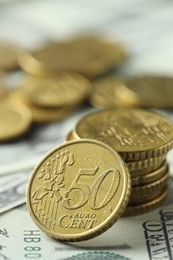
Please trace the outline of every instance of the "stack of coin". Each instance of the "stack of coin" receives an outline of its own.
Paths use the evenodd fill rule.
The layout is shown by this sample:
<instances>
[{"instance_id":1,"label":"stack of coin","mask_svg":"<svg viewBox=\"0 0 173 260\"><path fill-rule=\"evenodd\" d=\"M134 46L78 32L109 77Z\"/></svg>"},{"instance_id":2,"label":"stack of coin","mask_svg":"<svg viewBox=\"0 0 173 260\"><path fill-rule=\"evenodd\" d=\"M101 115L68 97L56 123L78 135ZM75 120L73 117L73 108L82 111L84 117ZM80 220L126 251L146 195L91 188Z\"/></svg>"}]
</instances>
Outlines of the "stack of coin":
<instances>
[{"instance_id":1,"label":"stack of coin","mask_svg":"<svg viewBox=\"0 0 173 260\"><path fill-rule=\"evenodd\" d=\"M55 75L60 72L76 72L81 74L89 78L93 78L103 74L113 68L117 67L123 62L126 57L124 51L120 45L115 43L111 44L103 41L97 38L91 37L86 37L82 38L77 38L70 41L64 42L59 42L47 45L31 53L24 52L20 52L19 57L19 63L22 68L27 72L32 74L41 76L50 75Z\"/></svg>"},{"instance_id":2,"label":"stack of coin","mask_svg":"<svg viewBox=\"0 0 173 260\"><path fill-rule=\"evenodd\" d=\"M75 108L79 104L85 100L88 96L90 94L91 88L90 82L84 77L78 74L72 73L62 73L55 77L48 77L44 78L39 77L31 76L26 77L24 81L14 94L15 99L27 105L31 111L35 122L49 122L62 119L69 115Z\"/></svg>"},{"instance_id":3,"label":"stack of coin","mask_svg":"<svg viewBox=\"0 0 173 260\"><path fill-rule=\"evenodd\" d=\"M71 132L66 136L66 141L76 139L89 138L101 141L111 146L119 153L126 163L131 175L132 185L131 195L128 206L124 215L133 215L147 212L157 207L165 200L167 193L168 171L168 165L166 161L167 152L173 147L173 124L168 120L159 114L150 111L139 109L108 109L92 113L82 118Z\"/></svg>"}]
</instances>

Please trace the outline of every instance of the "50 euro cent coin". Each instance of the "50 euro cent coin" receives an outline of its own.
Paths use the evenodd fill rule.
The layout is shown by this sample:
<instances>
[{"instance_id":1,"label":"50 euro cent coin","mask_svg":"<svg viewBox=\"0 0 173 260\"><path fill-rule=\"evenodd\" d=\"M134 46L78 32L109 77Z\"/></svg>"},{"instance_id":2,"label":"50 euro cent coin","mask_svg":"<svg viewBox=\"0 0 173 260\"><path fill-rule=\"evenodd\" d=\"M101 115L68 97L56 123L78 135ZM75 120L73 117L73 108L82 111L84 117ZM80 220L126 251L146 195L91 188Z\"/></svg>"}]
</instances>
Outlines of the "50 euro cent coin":
<instances>
[{"instance_id":1,"label":"50 euro cent coin","mask_svg":"<svg viewBox=\"0 0 173 260\"><path fill-rule=\"evenodd\" d=\"M129 200L131 185L129 173L127 168L122 160L115 150L103 143L95 140L86 139L82 140L71 141L55 148L46 155L38 164L33 171L28 184L27 193L27 205L30 214L33 220L40 229L49 235L57 239L65 241L80 241L92 238L100 234L113 225L124 212Z\"/></svg>"}]
</instances>

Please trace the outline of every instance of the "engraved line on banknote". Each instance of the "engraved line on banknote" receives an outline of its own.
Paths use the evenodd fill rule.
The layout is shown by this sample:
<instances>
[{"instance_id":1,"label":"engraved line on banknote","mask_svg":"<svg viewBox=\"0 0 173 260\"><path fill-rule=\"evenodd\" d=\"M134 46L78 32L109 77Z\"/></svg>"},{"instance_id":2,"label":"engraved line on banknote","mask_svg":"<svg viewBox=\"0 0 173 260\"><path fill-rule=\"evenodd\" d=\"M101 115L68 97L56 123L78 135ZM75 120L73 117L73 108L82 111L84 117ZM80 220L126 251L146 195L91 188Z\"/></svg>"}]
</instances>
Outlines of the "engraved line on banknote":
<instances>
[{"instance_id":1,"label":"engraved line on banknote","mask_svg":"<svg viewBox=\"0 0 173 260\"><path fill-rule=\"evenodd\" d=\"M146 242L147 250L149 257L150 260L159 259L168 259L172 260L173 258L172 254L173 242L173 231L168 229L168 227L173 227L173 209L170 210L166 212L165 213L163 209L159 211L160 216L160 220L153 220L147 221L143 223L145 242ZM171 223L169 222L172 221ZM170 235L171 237L168 236Z\"/></svg>"},{"instance_id":2,"label":"engraved line on banknote","mask_svg":"<svg viewBox=\"0 0 173 260\"><path fill-rule=\"evenodd\" d=\"M173 253L172 255L173 250L173 228L172 230L169 230L169 228L173 227L173 211L165 211L164 213L164 210L160 210L160 215L162 223L164 236L165 236L165 240L167 245L168 254L170 259L173 259ZM172 235L171 239L169 236L169 233L170 233L170 235ZM170 243L172 240L172 246ZM170 231L172 232L170 232L169 231Z\"/></svg>"}]
</instances>

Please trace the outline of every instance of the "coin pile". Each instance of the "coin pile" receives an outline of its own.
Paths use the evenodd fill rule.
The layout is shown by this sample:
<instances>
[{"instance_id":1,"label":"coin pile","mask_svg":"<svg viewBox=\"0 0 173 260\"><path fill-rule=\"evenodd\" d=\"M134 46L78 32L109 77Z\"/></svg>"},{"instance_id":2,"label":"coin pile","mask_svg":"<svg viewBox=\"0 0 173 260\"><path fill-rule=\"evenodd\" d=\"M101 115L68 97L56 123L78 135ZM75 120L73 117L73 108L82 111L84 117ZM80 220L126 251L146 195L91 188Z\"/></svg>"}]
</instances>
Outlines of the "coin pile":
<instances>
[{"instance_id":1,"label":"coin pile","mask_svg":"<svg viewBox=\"0 0 173 260\"><path fill-rule=\"evenodd\" d=\"M4 99L3 103L11 103L10 108L5 114L10 118L15 112L20 110L19 106L23 104L23 109L29 109L32 115L32 121L38 123L47 123L61 120L70 115L80 104L89 99L92 91L92 85L89 79L97 77L118 66L123 62L126 57L125 52L119 44L112 44L104 41L98 38L90 37L85 37L81 38L76 38L66 42L56 42L49 44L29 53L21 50L8 44L0 44L0 69L9 72L19 67L26 72L23 76L24 80L12 91L8 91L4 86L3 75L4 73L0 71L0 100ZM2 129L6 132L4 141L12 140L19 137L19 133L24 133L23 128L15 135L8 135L8 127L7 120L2 117L1 124L3 125ZM5 104L1 110L0 106L0 113L4 115ZM28 118L28 127L30 124L30 115ZM23 121L23 116L18 117Z\"/></svg>"},{"instance_id":2,"label":"coin pile","mask_svg":"<svg viewBox=\"0 0 173 260\"><path fill-rule=\"evenodd\" d=\"M92 113L82 118L76 125L74 129L66 137L66 141L86 138L95 139L103 142L111 146L119 153L126 163L131 175L132 187L131 195L125 215L134 215L147 212L159 206L165 199L167 194L168 172L168 165L166 161L167 152L173 147L173 124L168 120L159 114L153 112L140 109L108 109Z\"/></svg>"}]
</instances>

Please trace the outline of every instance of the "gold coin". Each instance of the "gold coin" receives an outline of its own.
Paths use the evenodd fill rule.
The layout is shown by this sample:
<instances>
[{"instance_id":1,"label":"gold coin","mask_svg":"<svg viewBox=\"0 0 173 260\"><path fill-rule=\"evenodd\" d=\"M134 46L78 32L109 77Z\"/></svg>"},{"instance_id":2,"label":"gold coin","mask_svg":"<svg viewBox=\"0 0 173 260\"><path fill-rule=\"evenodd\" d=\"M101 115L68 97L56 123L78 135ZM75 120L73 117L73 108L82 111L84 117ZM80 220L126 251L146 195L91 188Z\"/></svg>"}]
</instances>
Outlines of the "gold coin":
<instances>
[{"instance_id":1,"label":"gold coin","mask_svg":"<svg viewBox=\"0 0 173 260\"><path fill-rule=\"evenodd\" d=\"M127 162L127 166L131 174L131 176L136 176L137 173L143 173L141 172L137 172L140 170L147 169L152 167L155 166L157 167L162 164L166 157L166 154L164 154L156 157L152 157L148 159L139 161L129 161Z\"/></svg>"},{"instance_id":2,"label":"gold coin","mask_svg":"<svg viewBox=\"0 0 173 260\"><path fill-rule=\"evenodd\" d=\"M149 202L134 206L128 206L125 211L123 215L124 216L133 216L146 213L151 211L161 206L166 199L167 197L167 193L168 195L167 191L164 191L162 195L153 200Z\"/></svg>"},{"instance_id":3,"label":"gold coin","mask_svg":"<svg viewBox=\"0 0 173 260\"><path fill-rule=\"evenodd\" d=\"M53 108L30 106L28 106L32 114L33 120L34 122L41 123L45 123L62 120L63 119L68 116L74 111L74 107L69 107L71 106L65 107Z\"/></svg>"},{"instance_id":4,"label":"gold coin","mask_svg":"<svg viewBox=\"0 0 173 260\"><path fill-rule=\"evenodd\" d=\"M0 44L0 69L7 71L12 70L18 68L17 55L18 50L13 46L8 44L3 43L5 44Z\"/></svg>"},{"instance_id":5,"label":"gold coin","mask_svg":"<svg viewBox=\"0 0 173 260\"><path fill-rule=\"evenodd\" d=\"M90 104L91 104L96 107L101 108L119 107L117 96L115 94L115 90L117 87L117 86L121 85L121 80L116 78L117 77L108 77L96 81L92 83L93 87L93 89L91 95L89 99Z\"/></svg>"},{"instance_id":6,"label":"gold coin","mask_svg":"<svg viewBox=\"0 0 173 260\"><path fill-rule=\"evenodd\" d=\"M143 76L133 77L129 79L125 80L125 82L115 90L116 94L119 98L121 103L122 103L126 106L140 107L151 108L173 108L172 98L173 94L173 87L172 89L173 82L173 78L161 76L153 75L145 75L147 76Z\"/></svg>"},{"instance_id":7,"label":"gold coin","mask_svg":"<svg viewBox=\"0 0 173 260\"><path fill-rule=\"evenodd\" d=\"M150 158L159 156L165 154L172 148L173 144L173 126L172 122L162 116L158 114L153 112L140 109L107 109L91 113L81 119L77 124L74 132L75 138L87 138L99 140L109 145L119 152L122 157L125 161L133 161L144 160Z\"/></svg>"},{"instance_id":8,"label":"gold coin","mask_svg":"<svg viewBox=\"0 0 173 260\"><path fill-rule=\"evenodd\" d=\"M141 197L152 194L158 191L163 189L167 183L168 182L168 178L169 176L167 172L163 174L161 178L155 181L148 184L138 186L134 186L132 189L130 198L132 199L138 197L138 198Z\"/></svg>"},{"instance_id":9,"label":"gold coin","mask_svg":"<svg viewBox=\"0 0 173 260\"><path fill-rule=\"evenodd\" d=\"M38 227L43 231L54 238L66 241L80 241L92 238L107 230L118 219L125 209L129 199L130 191L130 178L128 170L119 155L110 147L98 141L88 140L81 140L68 142L50 151L40 162L35 168L29 181L27 191L27 204L31 217Z\"/></svg>"},{"instance_id":10,"label":"gold coin","mask_svg":"<svg viewBox=\"0 0 173 260\"><path fill-rule=\"evenodd\" d=\"M20 53L19 58L19 62L22 68L26 71L32 74L39 75L49 75L55 74L59 71L70 71L77 72L84 75L88 77L95 77L102 74L111 68L115 65L119 65L123 61L125 56L123 51L119 44L115 44L114 48L108 44L108 46L104 43L98 39L94 38L84 38L84 40L80 39L73 40L69 42L57 43L50 44L32 53Z\"/></svg>"},{"instance_id":11,"label":"gold coin","mask_svg":"<svg viewBox=\"0 0 173 260\"><path fill-rule=\"evenodd\" d=\"M148 194L144 196L138 197L137 196L132 198L130 198L128 205L128 206L132 206L139 205L146 203L158 198L159 197L167 190L167 184L164 188L163 186L163 189L160 190L160 189L157 191L153 193L148 195Z\"/></svg>"},{"instance_id":12,"label":"gold coin","mask_svg":"<svg viewBox=\"0 0 173 260\"><path fill-rule=\"evenodd\" d=\"M56 77L52 78L43 78L28 76L18 91L18 95L26 102L33 105L37 106L46 107L58 107L74 105L79 103L83 101L89 94L91 90L91 86L88 80L82 76L77 74L67 74L63 73Z\"/></svg>"},{"instance_id":13,"label":"gold coin","mask_svg":"<svg viewBox=\"0 0 173 260\"><path fill-rule=\"evenodd\" d=\"M150 174L140 175L136 176L138 177L133 177L131 178L132 184L132 186L136 186L141 185L148 184L157 180L161 177L164 173L169 171L169 167L167 163L166 162L165 160L161 167L154 171L149 173Z\"/></svg>"},{"instance_id":14,"label":"gold coin","mask_svg":"<svg viewBox=\"0 0 173 260\"><path fill-rule=\"evenodd\" d=\"M0 104L0 119L1 117L0 124L0 142L3 142L11 140L17 138L25 133L29 128L32 122L32 117L31 113L27 107L23 105L18 104L14 104L10 102L4 102Z\"/></svg>"}]
</instances>

